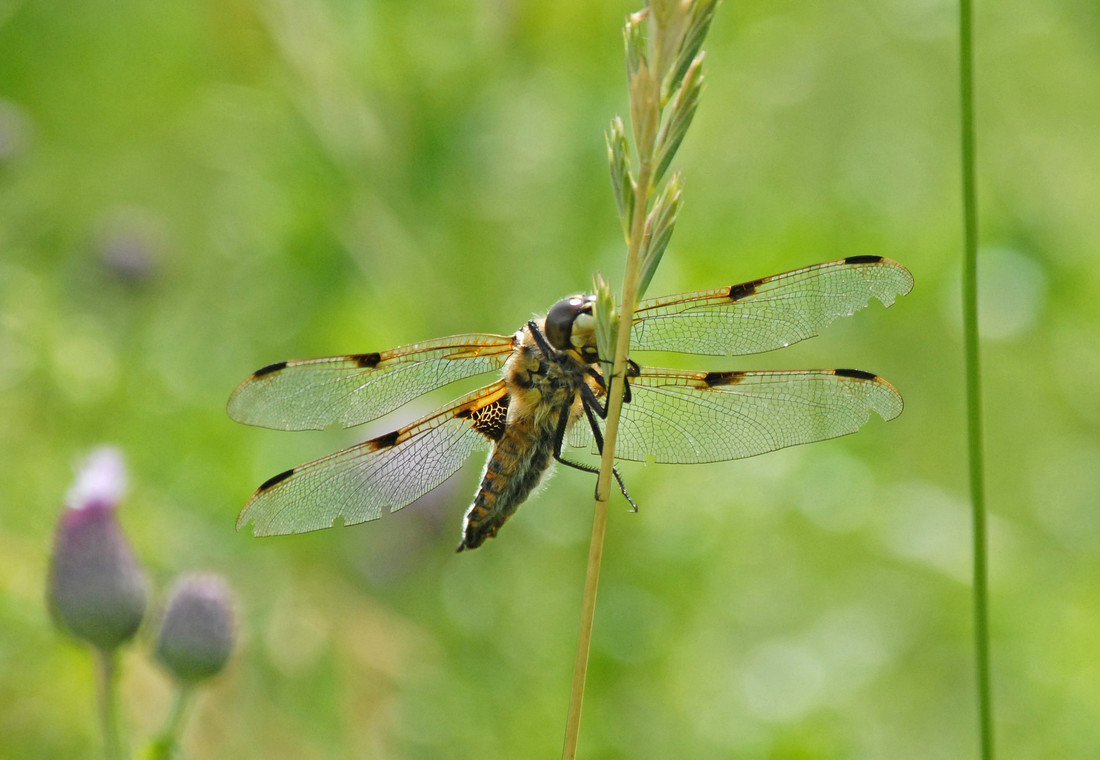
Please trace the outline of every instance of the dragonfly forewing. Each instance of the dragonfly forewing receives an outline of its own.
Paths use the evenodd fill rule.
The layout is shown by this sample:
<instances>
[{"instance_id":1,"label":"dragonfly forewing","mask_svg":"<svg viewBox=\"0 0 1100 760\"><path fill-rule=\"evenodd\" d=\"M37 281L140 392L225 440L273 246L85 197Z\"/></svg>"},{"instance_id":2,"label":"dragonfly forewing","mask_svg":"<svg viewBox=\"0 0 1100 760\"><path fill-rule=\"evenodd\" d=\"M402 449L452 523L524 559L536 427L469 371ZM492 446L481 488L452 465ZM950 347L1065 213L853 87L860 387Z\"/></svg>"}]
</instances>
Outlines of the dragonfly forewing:
<instances>
[{"instance_id":1,"label":"dragonfly forewing","mask_svg":"<svg viewBox=\"0 0 1100 760\"><path fill-rule=\"evenodd\" d=\"M404 346L381 352L280 362L256 371L234 391L227 405L228 415L237 422L280 430L321 430L332 426L351 427L377 418L430 391L455 381L483 373L500 370L513 348L513 336L474 334L456 336Z\"/></svg>"},{"instance_id":2,"label":"dragonfly forewing","mask_svg":"<svg viewBox=\"0 0 1100 760\"><path fill-rule=\"evenodd\" d=\"M650 299L641 302L635 311L631 337L631 350L653 350L706 355L744 355L774 350L817 335L832 321L866 307L873 297L889 307L897 296L907 294L913 287L913 276L902 264L880 256L853 256L727 287Z\"/></svg>"}]
</instances>

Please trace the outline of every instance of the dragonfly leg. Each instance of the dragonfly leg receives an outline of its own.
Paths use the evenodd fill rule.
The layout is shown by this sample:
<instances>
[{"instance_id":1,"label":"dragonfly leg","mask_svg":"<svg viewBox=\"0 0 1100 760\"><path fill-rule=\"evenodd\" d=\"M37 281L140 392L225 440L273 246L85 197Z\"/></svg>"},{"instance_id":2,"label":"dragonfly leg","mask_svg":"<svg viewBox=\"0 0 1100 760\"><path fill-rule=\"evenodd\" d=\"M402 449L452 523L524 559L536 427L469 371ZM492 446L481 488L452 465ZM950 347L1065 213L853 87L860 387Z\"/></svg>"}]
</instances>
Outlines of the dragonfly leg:
<instances>
[{"instance_id":1,"label":"dragonfly leg","mask_svg":"<svg viewBox=\"0 0 1100 760\"><path fill-rule=\"evenodd\" d=\"M547 359L553 359L556 350L551 346L534 320L529 320L527 326L539 349Z\"/></svg>"},{"instance_id":2,"label":"dragonfly leg","mask_svg":"<svg viewBox=\"0 0 1100 760\"><path fill-rule=\"evenodd\" d=\"M598 474L600 470L598 468L569 460L562 455L562 446L569 415L569 407L564 407L555 434L553 454L555 460L564 465L589 473ZM597 445L598 450L602 453L603 447L603 437L592 411L585 402L583 405ZM617 468L613 467L612 472L624 497L631 506L631 512L638 512L638 507L631 497Z\"/></svg>"},{"instance_id":3,"label":"dragonfly leg","mask_svg":"<svg viewBox=\"0 0 1100 760\"><path fill-rule=\"evenodd\" d=\"M583 399L582 392L582 403L598 450L602 456L604 443L602 432L596 419L596 410L591 407L600 408L595 400L591 404ZM618 470L613 465L612 472L619 486L621 493L631 506L631 511L636 513L638 509L637 505L632 499ZM584 386L587 391L592 392L588 387ZM597 497L598 495L598 483L597 485Z\"/></svg>"},{"instance_id":4,"label":"dragonfly leg","mask_svg":"<svg viewBox=\"0 0 1100 760\"><path fill-rule=\"evenodd\" d=\"M616 467L612 467L612 472L618 484L623 497L627 500L630 505L629 513L638 513L638 506L633 500L628 492L621 476ZM598 498L598 486L597 484L596 498Z\"/></svg>"},{"instance_id":5,"label":"dragonfly leg","mask_svg":"<svg viewBox=\"0 0 1100 760\"><path fill-rule=\"evenodd\" d=\"M640 375L640 368L638 364L629 358L627 361L627 375L624 387L624 392L623 399L624 403L630 403L632 400L632 394L629 379ZM602 374L593 367L588 367L587 371L589 376L593 378L601 390L606 394L607 390L606 382ZM601 419L605 419L607 414L606 405L599 404L594 393L589 387L588 391L592 395L588 401L594 405Z\"/></svg>"}]
</instances>

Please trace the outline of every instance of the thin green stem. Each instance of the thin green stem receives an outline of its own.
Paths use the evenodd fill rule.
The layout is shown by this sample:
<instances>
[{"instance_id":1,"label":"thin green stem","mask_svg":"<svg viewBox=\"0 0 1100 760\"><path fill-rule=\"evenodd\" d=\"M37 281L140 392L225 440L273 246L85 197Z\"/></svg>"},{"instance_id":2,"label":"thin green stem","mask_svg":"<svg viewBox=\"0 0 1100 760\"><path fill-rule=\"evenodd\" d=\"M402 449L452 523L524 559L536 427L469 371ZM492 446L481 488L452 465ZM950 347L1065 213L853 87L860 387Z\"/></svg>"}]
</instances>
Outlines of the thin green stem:
<instances>
[{"instance_id":1,"label":"thin green stem","mask_svg":"<svg viewBox=\"0 0 1100 760\"><path fill-rule=\"evenodd\" d=\"M99 718L103 741L104 757L108 760L120 760L124 757L118 721L118 678L117 655L115 650L95 649L97 677L97 693Z\"/></svg>"},{"instance_id":2,"label":"thin green stem","mask_svg":"<svg viewBox=\"0 0 1100 760\"><path fill-rule=\"evenodd\" d=\"M632 317L636 302L641 250L644 234L652 170L650 156L641 160L636 189L639 196L634 208L622 297L619 308L619 324L612 375L608 390L608 407L600 472L597 484L593 525L582 605L582 611L562 760L573 760L576 756L599 576L602 560L615 446L625 384L626 365Z\"/></svg>"},{"instance_id":3,"label":"thin green stem","mask_svg":"<svg viewBox=\"0 0 1100 760\"><path fill-rule=\"evenodd\" d=\"M172 707L164 728L154 743L150 755L151 760L167 760L178 756L179 736L187 709L194 690L188 686L180 685L176 692Z\"/></svg>"},{"instance_id":4,"label":"thin green stem","mask_svg":"<svg viewBox=\"0 0 1100 760\"><path fill-rule=\"evenodd\" d=\"M562 756L564 760L574 760L577 753L580 722L587 672L597 590L602 558L607 519L607 500L597 498L595 508L582 604L581 620L575 659L572 686Z\"/></svg>"},{"instance_id":5,"label":"thin green stem","mask_svg":"<svg viewBox=\"0 0 1100 760\"><path fill-rule=\"evenodd\" d=\"M967 381L969 483L972 506L973 536L973 600L975 647L981 757L985 760L994 760L993 722L988 614L987 534L985 497L977 294L977 204L975 174L975 152L972 9L970 0L960 0L960 70L962 181L965 246L962 285Z\"/></svg>"}]
</instances>

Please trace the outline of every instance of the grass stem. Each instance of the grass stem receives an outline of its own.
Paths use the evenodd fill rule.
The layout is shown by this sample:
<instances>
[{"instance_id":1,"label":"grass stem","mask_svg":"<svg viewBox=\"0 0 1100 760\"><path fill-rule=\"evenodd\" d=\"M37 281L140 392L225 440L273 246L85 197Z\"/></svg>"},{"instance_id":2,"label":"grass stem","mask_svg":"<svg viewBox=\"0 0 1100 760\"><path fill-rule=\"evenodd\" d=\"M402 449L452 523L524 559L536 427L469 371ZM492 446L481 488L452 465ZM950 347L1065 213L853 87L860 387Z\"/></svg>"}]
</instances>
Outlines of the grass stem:
<instances>
[{"instance_id":1,"label":"grass stem","mask_svg":"<svg viewBox=\"0 0 1100 760\"><path fill-rule=\"evenodd\" d=\"M976 669L981 759L994 759L993 721L988 614L987 528L984 486L984 467L977 294L977 235L978 229L975 172L975 151L972 5L970 0L960 0L960 49L961 149L964 227L963 310L965 342L968 434L969 484L972 508L973 538L973 604Z\"/></svg>"},{"instance_id":2,"label":"grass stem","mask_svg":"<svg viewBox=\"0 0 1100 760\"><path fill-rule=\"evenodd\" d=\"M648 208L647 199L652 173L651 161L647 157L640 162L639 176L636 184L640 197L634 207L623 290L619 308L619 328L615 350L614 368L608 391L608 407L600 472L597 483L593 525L586 574L581 618L562 760L573 760L576 756L583 699L586 679L598 583L602 559L616 438L625 385L626 363L633 312L636 303L640 264L640 252L644 236Z\"/></svg>"}]
</instances>

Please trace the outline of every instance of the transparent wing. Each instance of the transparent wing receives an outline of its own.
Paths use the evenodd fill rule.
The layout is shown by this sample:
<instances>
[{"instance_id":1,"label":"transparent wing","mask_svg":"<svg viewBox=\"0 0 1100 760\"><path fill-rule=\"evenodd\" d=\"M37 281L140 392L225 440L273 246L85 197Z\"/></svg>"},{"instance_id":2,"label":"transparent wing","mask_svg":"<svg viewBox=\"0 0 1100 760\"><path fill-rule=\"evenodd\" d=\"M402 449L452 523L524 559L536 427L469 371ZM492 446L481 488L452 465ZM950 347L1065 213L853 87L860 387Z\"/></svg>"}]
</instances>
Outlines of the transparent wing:
<instances>
[{"instance_id":1,"label":"transparent wing","mask_svg":"<svg viewBox=\"0 0 1100 760\"><path fill-rule=\"evenodd\" d=\"M639 377L631 378L632 402L623 406L616 448L617 459L679 464L713 462L749 457L798 444L811 443L856 432L868 419L872 410L888 421L898 416L904 407L901 396L891 384L873 373L845 369L694 373L663 369L643 368ZM572 427L568 439L569 445L594 447L590 430L583 420Z\"/></svg>"},{"instance_id":2,"label":"transparent wing","mask_svg":"<svg viewBox=\"0 0 1100 760\"><path fill-rule=\"evenodd\" d=\"M241 423L281 430L320 430L335 425L350 427L375 419L425 393L460 379L501 369L513 347L513 337L485 334L471 334L451 337L404 346L381 352L280 362L263 368L254 373L235 390L228 401L227 412L231 418Z\"/></svg>"},{"instance_id":3,"label":"transparent wing","mask_svg":"<svg viewBox=\"0 0 1100 760\"><path fill-rule=\"evenodd\" d=\"M239 515L237 529L251 522L255 536L294 534L331 527L336 524L352 525L379 518L384 513L399 510L452 476L474 451L486 449L503 431L507 410L507 393L502 380L465 396L408 426L277 475L261 485Z\"/></svg>"},{"instance_id":4,"label":"transparent wing","mask_svg":"<svg viewBox=\"0 0 1100 760\"><path fill-rule=\"evenodd\" d=\"M838 317L847 316L866 306L873 296L889 308L898 295L908 294L914 284L911 273L899 263L879 256L852 256L728 287L643 300L635 311L631 339L631 350L655 350L704 355L744 355L777 349L814 336Z\"/></svg>"}]
</instances>

